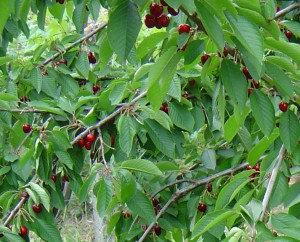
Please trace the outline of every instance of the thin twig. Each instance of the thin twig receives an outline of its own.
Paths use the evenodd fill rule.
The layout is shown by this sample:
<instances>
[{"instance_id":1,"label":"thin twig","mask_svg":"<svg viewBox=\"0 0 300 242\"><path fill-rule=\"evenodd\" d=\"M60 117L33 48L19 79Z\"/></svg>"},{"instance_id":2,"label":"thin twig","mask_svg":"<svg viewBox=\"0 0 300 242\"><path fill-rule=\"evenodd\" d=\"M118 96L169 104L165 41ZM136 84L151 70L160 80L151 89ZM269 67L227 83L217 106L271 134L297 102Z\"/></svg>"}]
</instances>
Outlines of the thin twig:
<instances>
[{"instance_id":1,"label":"thin twig","mask_svg":"<svg viewBox=\"0 0 300 242\"><path fill-rule=\"evenodd\" d=\"M25 197L21 197L21 198L17 205L16 206L11 212L4 222L3 226L7 226L13 219L20 209L22 208L26 201L26 198Z\"/></svg>"},{"instance_id":2,"label":"thin twig","mask_svg":"<svg viewBox=\"0 0 300 242\"><path fill-rule=\"evenodd\" d=\"M102 155L102 159L104 164L106 168L106 169L110 169L109 168L106 161L105 157L105 153L104 148L105 142L103 140L101 129L98 127L97 129L99 134L100 144L101 151Z\"/></svg>"},{"instance_id":3,"label":"thin twig","mask_svg":"<svg viewBox=\"0 0 300 242\"><path fill-rule=\"evenodd\" d=\"M266 191L262 204L263 208L262 213L260 219L262 221L266 212L269 201L271 197L271 194L273 190L278 173L278 171L279 171L285 150L284 145L282 145L278 155L275 160L275 165L272 171L271 175Z\"/></svg>"},{"instance_id":4,"label":"thin twig","mask_svg":"<svg viewBox=\"0 0 300 242\"><path fill-rule=\"evenodd\" d=\"M220 172L212 175L206 178L200 180L189 186L182 189L178 191L174 194L173 195L163 207L157 215L156 217L156 221L158 221L158 219L162 217L162 216L173 202L177 200L182 196L187 193L204 184L211 182L217 178L221 177L226 175L235 173L235 172L246 168L249 164L250 163L246 162L234 168L230 168ZM138 241L138 242L142 242L147 236L150 232L155 224L155 222L152 222L145 231L142 236Z\"/></svg>"},{"instance_id":5,"label":"thin twig","mask_svg":"<svg viewBox=\"0 0 300 242\"><path fill-rule=\"evenodd\" d=\"M63 50L54 54L53 56L44 61L42 65L40 65L40 67L48 64L52 61L58 57L62 54L66 53L67 51L71 49L78 44L83 42L91 37L107 26L107 22L100 24L98 27L89 33L85 35L81 38L76 41L69 46L67 47Z\"/></svg>"},{"instance_id":6,"label":"thin twig","mask_svg":"<svg viewBox=\"0 0 300 242\"><path fill-rule=\"evenodd\" d=\"M94 125L89 127L84 131L74 138L71 143L73 145L79 140L84 137L93 130L98 128L99 127L100 127L118 115L124 110L128 108L128 107L132 105L140 99L146 96L146 92L143 92L137 96L131 101L118 109L117 109L112 113L104 118Z\"/></svg>"},{"instance_id":7,"label":"thin twig","mask_svg":"<svg viewBox=\"0 0 300 242\"><path fill-rule=\"evenodd\" d=\"M4 109L0 108L0 112L4 112L17 113L47 113L47 111L45 111L34 109Z\"/></svg>"}]
</instances>

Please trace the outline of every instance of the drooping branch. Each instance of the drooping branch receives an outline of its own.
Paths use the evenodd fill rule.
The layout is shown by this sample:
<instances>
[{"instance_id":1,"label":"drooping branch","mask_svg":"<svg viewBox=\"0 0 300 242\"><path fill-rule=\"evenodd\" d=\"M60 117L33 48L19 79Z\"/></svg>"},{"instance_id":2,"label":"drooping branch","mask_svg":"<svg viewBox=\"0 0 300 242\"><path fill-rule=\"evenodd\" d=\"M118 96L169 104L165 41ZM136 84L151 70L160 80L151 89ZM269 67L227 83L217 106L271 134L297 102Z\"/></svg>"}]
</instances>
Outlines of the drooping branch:
<instances>
[{"instance_id":1,"label":"drooping branch","mask_svg":"<svg viewBox=\"0 0 300 242\"><path fill-rule=\"evenodd\" d=\"M89 33L85 35L81 38L76 41L67 47L63 50L54 54L53 56L44 61L42 65L40 66L45 66L58 57L62 54L66 53L67 51L71 49L75 46L85 41L99 32L99 31L107 26L107 22L100 24L98 27Z\"/></svg>"},{"instance_id":2,"label":"drooping branch","mask_svg":"<svg viewBox=\"0 0 300 242\"><path fill-rule=\"evenodd\" d=\"M71 143L73 145L79 140L83 138L89 133L93 130L98 128L100 127L118 115L123 111L134 104L140 99L146 96L146 92L143 92L137 96L131 101L125 104L121 107L117 109L112 113L104 118L94 125L89 127L84 131L74 138Z\"/></svg>"},{"instance_id":3,"label":"drooping branch","mask_svg":"<svg viewBox=\"0 0 300 242\"><path fill-rule=\"evenodd\" d=\"M195 189L200 186L208 183L220 177L227 175L232 174L238 171L246 168L249 164L248 162L245 162L234 168L230 168L220 172L212 175L208 177L195 182L195 183L180 190L175 193L162 208L159 212L156 217L156 221L158 221L170 206L170 205L181 197L188 192L189 192ZM150 232L155 224L155 222L152 222L145 231L142 236L138 241L139 242L140 242L144 241L147 236Z\"/></svg>"},{"instance_id":4,"label":"drooping branch","mask_svg":"<svg viewBox=\"0 0 300 242\"><path fill-rule=\"evenodd\" d=\"M284 146L283 144L275 160L275 165L272 171L271 175L266 191L264 198L262 203L263 209L260 219L262 221L266 212L271 196L275 183L282 161L285 150Z\"/></svg>"}]
</instances>

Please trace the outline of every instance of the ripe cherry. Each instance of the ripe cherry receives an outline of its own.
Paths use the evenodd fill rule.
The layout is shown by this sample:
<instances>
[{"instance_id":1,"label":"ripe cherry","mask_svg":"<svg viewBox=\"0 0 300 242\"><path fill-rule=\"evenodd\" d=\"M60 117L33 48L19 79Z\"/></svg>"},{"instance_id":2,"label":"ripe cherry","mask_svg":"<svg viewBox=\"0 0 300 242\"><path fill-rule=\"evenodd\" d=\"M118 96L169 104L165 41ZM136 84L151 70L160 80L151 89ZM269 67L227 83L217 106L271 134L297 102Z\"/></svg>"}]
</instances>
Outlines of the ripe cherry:
<instances>
[{"instance_id":1,"label":"ripe cherry","mask_svg":"<svg viewBox=\"0 0 300 242\"><path fill-rule=\"evenodd\" d=\"M69 182L69 178L67 174L64 174L62 177L63 182Z\"/></svg>"},{"instance_id":2,"label":"ripe cherry","mask_svg":"<svg viewBox=\"0 0 300 242\"><path fill-rule=\"evenodd\" d=\"M291 177L287 177L288 184L289 182L290 184Z\"/></svg>"},{"instance_id":3,"label":"ripe cherry","mask_svg":"<svg viewBox=\"0 0 300 242\"><path fill-rule=\"evenodd\" d=\"M252 87L251 89L250 87L247 91L248 95L248 98L250 96L253 91Z\"/></svg>"},{"instance_id":4,"label":"ripe cherry","mask_svg":"<svg viewBox=\"0 0 300 242\"><path fill-rule=\"evenodd\" d=\"M198 211L203 212L205 212L207 208L206 205L207 204L201 203L198 205Z\"/></svg>"},{"instance_id":5,"label":"ripe cherry","mask_svg":"<svg viewBox=\"0 0 300 242\"><path fill-rule=\"evenodd\" d=\"M178 31L179 34L185 33L189 33L190 31L190 26L187 24L181 24L180 26L179 24Z\"/></svg>"},{"instance_id":6,"label":"ripe cherry","mask_svg":"<svg viewBox=\"0 0 300 242\"><path fill-rule=\"evenodd\" d=\"M253 169L251 165L247 165L246 170L250 170Z\"/></svg>"},{"instance_id":7,"label":"ripe cherry","mask_svg":"<svg viewBox=\"0 0 300 242\"><path fill-rule=\"evenodd\" d=\"M259 172L260 170L260 166L259 165L255 165L253 168L254 170Z\"/></svg>"},{"instance_id":8,"label":"ripe cherry","mask_svg":"<svg viewBox=\"0 0 300 242\"><path fill-rule=\"evenodd\" d=\"M177 11L173 8L169 6L167 8L169 14L173 16L175 16L179 14L179 10Z\"/></svg>"},{"instance_id":9,"label":"ripe cherry","mask_svg":"<svg viewBox=\"0 0 300 242\"><path fill-rule=\"evenodd\" d=\"M286 112L288 109L288 103L286 102L280 102L279 104L279 108L282 112Z\"/></svg>"},{"instance_id":10,"label":"ripe cherry","mask_svg":"<svg viewBox=\"0 0 300 242\"><path fill-rule=\"evenodd\" d=\"M79 139L77 143L80 148L84 147L86 143L85 139L80 139L80 141Z\"/></svg>"},{"instance_id":11,"label":"ripe cherry","mask_svg":"<svg viewBox=\"0 0 300 242\"><path fill-rule=\"evenodd\" d=\"M145 25L149 28L152 28L156 26L156 18L153 16L149 14L146 14L144 21Z\"/></svg>"},{"instance_id":12,"label":"ripe cherry","mask_svg":"<svg viewBox=\"0 0 300 242\"><path fill-rule=\"evenodd\" d=\"M132 216L130 212L126 211L123 212L123 217L126 218L130 218Z\"/></svg>"},{"instance_id":13,"label":"ripe cherry","mask_svg":"<svg viewBox=\"0 0 300 242\"><path fill-rule=\"evenodd\" d=\"M207 190L208 192L212 192L212 185L213 184L209 183L207 185Z\"/></svg>"},{"instance_id":14,"label":"ripe cherry","mask_svg":"<svg viewBox=\"0 0 300 242\"><path fill-rule=\"evenodd\" d=\"M88 54L89 63L94 64L97 62L95 55L94 56L93 52L89 51Z\"/></svg>"},{"instance_id":15,"label":"ripe cherry","mask_svg":"<svg viewBox=\"0 0 300 242\"><path fill-rule=\"evenodd\" d=\"M45 70L40 73L43 75L48 75L48 71L46 70Z\"/></svg>"},{"instance_id":16,"label":"ripe cherry","mask_svg":"<svg viewBox=\"0 0 300 242\"><path fill-rule=\"evenodd\" d=\"M164 0L160 0L160 4L163 6L169 6Z\"/></svg>"},{"instance_id":17,"label":"ripe cherry","mask_svg":"<svg viewBox=\"0 0 300 242\"><path fill-rule=\"evenodd\" d=\"M188 99L189 98L189 94L188 93L184 93L183 92L182 97Z\"/></svg>"},{"instance_id":18,"label":"ripe cherry","mask_svg":"<svg viewBox=\"0 0 300 242\"><path fill-rule=\"evenodd\" d=\"M20 229L19 235L22 237L26 237L28 233L28 231L27 227L23 226L21 226Z\"/></svg>"},{"instance_id":19,"label":"ripe cherry","mask_svg":"<svg viewBox=\"0 0 300 242\"><path fill-rule=\"evenodd\" d=\"M114 146L115 142L115 137L113 136L112 135L110 140L111 142L111 146Z\"/></svg>"},{"instance_id":20,"label":"ripe cherry","mask_svg":"<svg viewBox=\"0 0 300 242\"><path fill-rule=\"evenodd\" d=\"M162 231L161 232L161 227L158 225L154 225L154 227L153 228L155 233L158 237L160 235Z\"/></svg>"},{"instance_id":21,"label":"ripe cherry","mask_svg":"<svg viewBox=\"0 0 300 242\"><path fill-rule=\"evenodd\" d=\"M250 84L252 88L259 89L260 85L260 83L255 81L256 80L252 80Z\"/></svg>"},{"instance_id":22,"label":"ripe cherry","mask_svg":"<svg viewBox=\"0 0 300 242\"><path fill-rule=\"evenodd\" d=\"M156 16L154 17L159 17L163 12L163 6L159 5L155 3L152 3L150 6L150 11L151 15Z\"/></svg>"},{"instance_id":23,"label":"ripe cherry","mask_svg":"<svg viewBox=\"0 0 300 242\"><path fill-rule=\"evenodd\" d=\"M152 201L151 199L153 207L157 207L159 205L160 201L158 199L154 198L152 198Z\"/></svg>"},{"instance_id":24,"label":"ripe cherry","mask_svg":"<svg viewBox=\"0 0 300 242\"><path fill-rule=\"evenodd\" d=\"M31 130L31 125L29 124L24 124L22 127L24 133L29 133Z\"/></svg>"},{"instance_id":25,"label":"ripe cherry","mask_svg":"<svg viewBox=\"0 0 300 242\"><path fill-rule=\"evenodd\" d=\"M285 30L285 36L290 40L292 38L293 34L291 31L287 30L286 32Z\"/></svg>"},{"instance_id":26,"label":"ripe cherry","mask_svg":"<svg viewBox=\"0 0 300 242\"><path fill-rule=\"evenodd\" d=\"M59 62L63 64L67 65L67 63L68 63L66 59L61 59Z\"/></svg>"},{"instance_id":27,"label":"ripe cherry","mask_svg":"<svg viewBox=\"0 0 300 242\"><path fill-rule=\"evenodd\" d=\"M242 69L242 70L244 74L247 79L252 79L252 77L247 68L247 67L244 66Z\"/></svg>"},{"instance_id":28,"label":"ripe cherry","mask_svg":"<svg viewBox=\"0 0 300 242\"><path fill-rule=\"evenodd\" d=\"M168 113L168 107L164 105L161 105L160 110L166 113Z\"/></svg>"},{"instance_id":29,"label":"ripe cherry","mask_svg":"<svg viewBox=\"0 0 300 242\"><path fill-rule=\"evenodd\" d=\"M170 19L167 15L163 14L161 15L158 17L157 16L156 22L156 26L157 28L166 27L169 25L170 21Z\"/></svg>"},{"instance_id":30,"label":"ripe cherry","mask_svg":"<svg viewBox=\"0 0 300 242\"><path fill-rule=\"evenodd\" d=\"M31 206L33 207L32 208L35 213L41 213L43 208L41 204L35 204Z\"/></svg>"},{"instance_id":31,"label":"ripe cherry","mask_svg":"<svg viewBox=\"0 0 300 242\"><path fill-rule=\"evenodd\" d=\"M99 85L94 85L93 87L93 91L94 93L98 92L101 88Z\"/></svg>"},{"instance_id":32,"label":"ripe cherry","mask_svg":"<svg viewBox=\"0 0 300 242\"><path fill-rule=\"evenodd\" d=\"M55 183L57 179L57 175L56 174L52 174L54 175L50 175L52 176L50 177L53 182Z\"/></svg>"},{"instance_id":33,"label":"ripe cherry","mask_svg":"<svg viewBox=\"0 0 300 242\"><path fill-rule=\"evenodd\" d=\"M64 4L65 0L56 0L57 3Z\"/></svg>"},{"instance_id":34,"label":"ripe cherry","mask_svg":"<svg viewBox=\"0 0 300 242\"><path fill-rule=\"evenodd\" d=\"M92 144L91 142L87 142L85 143L85 147L87 150L91 150Z\"/></svg>"},{"instance_id":35,"label":"ripe cherry","mask_svg":"<svg viewBox=\"0 0 300 242\"><path fill-rule=\"evenodd\" d=\"M210 57L210 55L209 54L205 54L201 56L201 64L202 62L203 66Z\"/></svg>"},{"instance_id":36,"label":"ripe cherry","mask_svg":"<svg viewBox=\"0 0 300 242\"><path fill-rule=\"evenodd\" d=\"M93 133L89 133L86 137L87 142L89 142L93 143L95 140L96 139L94 134Z\"/></svg>"},{"instance_id":37,"label":"ripe cherry","mask_svg":"<svg viewBox=\"0 0 300 242\"><path fill-rule=\"evenodd\" d=\"M276 12L280 11L281 9L281 8L278 4L276 7Z\"/></svg>"},{"instance_id":38,"label":"ripe cherry","mask_svg":"<svg viewBox=\"0 0 300 242\"><path fill-rule=\"evenodd\" d=\"M196 85L196 81L197 80L193 79L189 81L189 85L192 87Z\"/></svg>"}]
</instances>

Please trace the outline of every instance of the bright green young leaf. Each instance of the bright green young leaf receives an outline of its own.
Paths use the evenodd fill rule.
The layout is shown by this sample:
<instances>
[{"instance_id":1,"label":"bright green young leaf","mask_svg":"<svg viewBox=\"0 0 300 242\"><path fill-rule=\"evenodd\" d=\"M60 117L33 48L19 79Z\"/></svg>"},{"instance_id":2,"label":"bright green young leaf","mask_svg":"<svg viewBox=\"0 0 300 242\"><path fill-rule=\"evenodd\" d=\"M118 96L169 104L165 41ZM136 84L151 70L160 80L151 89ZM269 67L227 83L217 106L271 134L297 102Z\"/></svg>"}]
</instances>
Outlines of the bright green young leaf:
<instances>
[{"instance_id":1,"label":"bright green young leaf","mask_svg":"<svg viewBox=\"0 0 300 242\"><path fill-rule=\"evenodd\" d=\"M160 124L155 121L148 119L144 121L145 127L151 139L158 150L159 150L166 155L171 158L175 156L175 143L170 132L162 127Z\"/></svg>"},{"instance_id":2,"label":"bright green young leaf","mask_svg":"<svg viewBox=\"0 0 300 242\"><path fill-rule=\"evenodd\" d=\"M250 101L252 110L252 113L257 123L261 130L266 136L270 136L275 126L275 111L273 105L270 100L265 94L258 90L256 90L251 93L250 97Z\"/></svg>"},{"instance_id":3,"label":"bright green young leaf","mask_svg":"<svg viewBox=\"0 0 300 242\"><path fill-rule=\"evenodd\" d=\"M148 84L148 89L147 96L154 110L158 110L160 107L166 94L171 83L173 77L176 70L177 65L183 53L177 51L176 47L172 47L167 50L156 62L151 68L149 75Z\"/></svg>"},{"instance_id":4,"label":"bright green young leaf","mask_svg":"<svg viewBox=\"0 0 300 242\"><path fill-rule=\"evenodd\" d=\"M229 60L225 59L222 63L221 70L221 79L229 96L238 107L241 112L244 109L247 98L247 82L244 75L243 74L240 70L240 67L236 64ZM235 90L239 90L238 92Z\"/></svg>"},{"instance_id":5,"label":"bright green young leaf","mask_svg":"<svg viewBox=\"0 0 300 242\"><path fill-rule=\"evenodd\" d=\"M219 210L212 212L209 213L203 216L195 225L192 231L192 239L203 234L204 233L225 220L236 214L236 212L232 210L228 210L224 209L223 210Z\"/></svg>"},{"instance_id":6,"label":"bright green young leaf","mask_svg":"<svg viewBox=\"0 0 300 242\"><path fill-rule=\"evenodd\" d=\"M283 143L288 152L293 152L293 151L297 145L300 139L300 122L295 113L290 110L288 110L288 111L282 114L280 118L280 125L279 129L280 133L280 137Z\"/></svg>"},{"instance_id":7,"label":"bright green young leaf","mask_svg":"<svg viewBox=\"0 0 300 242\"><path fill-rule=\"evenodd\" d=\"M248 155L247 161L252 165L256 164L260 157L278 137L279 135L279 130L280 129L276 128L269 137L263 137L250 151Z\"/></svg>"},{"instance_id":8,"label":"bright green young leaf","mask_svg":"<svg viewBox=\"0 0 300 242\"><path fill-rule=\"evenodd\" d=\"M6 56L4 57L0 57L0 66L1 66L7 63L8 62L12 61L13 59L13 57Z\"/></svg>"},{"instance_id":9,"label":"bright green young leaf","mask_svg":"<svg viewBox=\"0 0 300 242\"><path fill-rule=\"evenodd\" d=\"M137 58L141 59L147 55L148 54L155 48L158 43L162 41L167 37L167 33L165 32L159 32L152 34L147 37L141 42L137 48L136 52Z\"/></svg>"},{"instance_id":10,"label":"bright green young leaf","mask_svg":"<svg viewBox=\"0 0 300 242\"><path fill-rule=\"evenodd\" d=\"M133 47L140 30L142 24L136 7L131 0L118 0L118 4L113 10L110 14L108 24L108 37L110 45L115 52L115 53L119 55L122 60L125 60L128 56Z\"/></svg>"},{"instance_id":11,"label":"bright green young leaf","mask_svg":"<svg viewBox=\"0 0 300 242\"><path fill-rule=\"evenodd\" d=\"M138 190L137 190L133 197L127 203L128 208L135 213L141 217L149 224L154 221L155 221L155 216L152 203L150 201L145 194Z\"/></svg>"},{"instance_id":12,"label":"bright green young leaf","mask_svg":"<svg viewBox=\"0 0 300 242\"><path fill-rule=\"evenodd\" d=\"M162 174L158 167L152 162L148 160L142 159L132 159L134 160L129 160L122 162L121 167L121 168L131 170L133 170L150 174L161 176Z\"/></svg>"}]
</instances>

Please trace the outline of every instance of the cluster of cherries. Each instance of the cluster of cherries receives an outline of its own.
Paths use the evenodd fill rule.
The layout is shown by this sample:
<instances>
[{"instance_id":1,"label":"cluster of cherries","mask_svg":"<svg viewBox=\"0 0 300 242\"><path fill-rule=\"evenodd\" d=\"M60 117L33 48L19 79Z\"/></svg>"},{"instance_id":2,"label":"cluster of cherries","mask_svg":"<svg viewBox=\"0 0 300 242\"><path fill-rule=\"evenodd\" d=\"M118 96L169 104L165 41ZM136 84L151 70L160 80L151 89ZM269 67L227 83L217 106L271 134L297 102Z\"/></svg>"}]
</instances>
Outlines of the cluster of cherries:
<instances>
[{"instance_id":1,"label":"cluster of cherries","mask_svg":"<svg viewBox=\"0 0 300 242\"><path fill-rule=\"evenodd\" d=\"M151 201L156 215L157 215L159 208L160 200L156 198L152 198L152 200ZM154 233L158 236L160 235L162 231L161 227L157 224L156 223L153 227L153 229Z\"/></svg>"},{"instance_id":2,"label":"cluster of cherries","mask_svg":"<svg viewBox=\"0 0 300 242\"><path fill-rule=\"evenodd\" d=\"M169 26L170 20L169 16L163 13L164 11L164 7L167 7L167 10L169 14L174 16L178 15L179 11L177 11L168 5L164 0L160 0L160 3L161 5L154 3L151 4L149 8L150 9L150 13L148 14L146 14L144 21L145 25L149 28L153 28L155 27L159 29Z\"/></svg>"},{"instance_id":3,"label":"cluster of cherries","mask_svg":"<svg viewBox=\"0 0 300 242\"><path fill-rule=\"evenodd\" d=\"M87 136L81 139L77 142L78 146L81 148L85 147L88 150L90 150L92 146L93 143L95 142L96 138L94 134L92 133L87 134L89 135L85 135Z\"/></svg>"},{"instance_id":4,"label":"cluster of cherries","mask_svg":"<svg viewBox=\"0 0 300 242\"><path fill-rule=\"evenodd\" d=\"M258 164L252 167L251 165L249 165L245 168L247 169L245 170L255 170L256 172L260 172L260 167ZM254 174L250 175L250 180L251 182L254 181L255 178L257 173L252 173Z\"/></svg>"}]
</instances>

